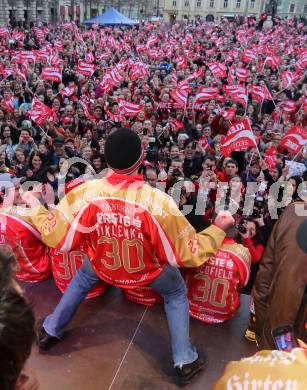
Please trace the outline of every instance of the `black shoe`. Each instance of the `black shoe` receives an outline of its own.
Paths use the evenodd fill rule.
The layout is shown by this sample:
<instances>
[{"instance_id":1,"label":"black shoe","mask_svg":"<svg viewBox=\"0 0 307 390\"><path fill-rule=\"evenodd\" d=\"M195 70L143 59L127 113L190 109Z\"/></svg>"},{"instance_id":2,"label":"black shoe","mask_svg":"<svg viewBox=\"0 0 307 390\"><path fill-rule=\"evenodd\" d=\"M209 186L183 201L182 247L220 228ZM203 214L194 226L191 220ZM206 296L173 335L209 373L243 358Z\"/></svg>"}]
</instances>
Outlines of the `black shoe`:
<instances>
[{"instance_id":1,"label":"black shoe","mask_svg":"<svg viewBox=\"0 0 307 390\"><path fill-rule=\"evenodd\" d=\"M42 327L38 330L37 335L37 344L40 351L47 351L51 348L56 344L62 340L58 338L51 336L47 333L43 327Z\"/></svg>"},{"instance_id":2,"label":"black shoe","mask_svg":"<svg viewBox=\"0 0 307 390\"><path fill-rule=\"evenodd\" d=\"M205 368L207 364L207 358L204 356L200 357L200 356L193 362L188 364L184 364L181 368L177 367L176 368L177 374L182 384L187 384L191 382L191 380Z\"/></svg>"}]
</instances>

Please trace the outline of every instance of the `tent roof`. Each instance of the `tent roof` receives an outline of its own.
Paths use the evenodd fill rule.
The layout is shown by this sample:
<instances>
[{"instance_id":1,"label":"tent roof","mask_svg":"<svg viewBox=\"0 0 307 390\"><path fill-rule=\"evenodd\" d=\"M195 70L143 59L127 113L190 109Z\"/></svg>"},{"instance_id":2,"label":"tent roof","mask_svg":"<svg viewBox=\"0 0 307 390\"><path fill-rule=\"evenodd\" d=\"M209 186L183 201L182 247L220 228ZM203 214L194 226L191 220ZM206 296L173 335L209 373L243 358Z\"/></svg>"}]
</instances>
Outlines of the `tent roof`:
<instances>
[{"instance_id":1,"label":"tent roof","mask_svg":"<svg viewBox=\"0 0 307 390\"><path fill-rule=\"evenodd\" d=\"M96 23L100 25L134 25L138 24L138 22L130 19L125 16L116 10L115 8L111 7L103 14L95 18L87 20L83 23L86 25L91 25Z\"/></svg>"}]
</instances>

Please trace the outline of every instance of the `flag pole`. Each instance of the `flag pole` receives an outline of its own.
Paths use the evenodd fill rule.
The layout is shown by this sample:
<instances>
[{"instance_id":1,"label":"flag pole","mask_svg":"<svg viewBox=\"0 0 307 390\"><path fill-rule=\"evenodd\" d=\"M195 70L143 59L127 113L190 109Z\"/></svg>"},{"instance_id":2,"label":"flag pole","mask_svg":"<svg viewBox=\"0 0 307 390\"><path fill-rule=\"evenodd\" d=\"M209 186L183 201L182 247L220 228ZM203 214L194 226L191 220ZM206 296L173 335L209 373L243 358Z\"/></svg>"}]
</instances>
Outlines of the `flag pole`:
<instances>
[{"instance_id":1,"label":"flag pole","mask_svg":"<svg viewBox=\"0 0 307 390\"><path fill-rule=\"evenodd\" d=\"M295 161L298 156L302 151L304 149L305 145L302 145L298 152L296 154L291 161Z\"/></svg>"}]
</instances>

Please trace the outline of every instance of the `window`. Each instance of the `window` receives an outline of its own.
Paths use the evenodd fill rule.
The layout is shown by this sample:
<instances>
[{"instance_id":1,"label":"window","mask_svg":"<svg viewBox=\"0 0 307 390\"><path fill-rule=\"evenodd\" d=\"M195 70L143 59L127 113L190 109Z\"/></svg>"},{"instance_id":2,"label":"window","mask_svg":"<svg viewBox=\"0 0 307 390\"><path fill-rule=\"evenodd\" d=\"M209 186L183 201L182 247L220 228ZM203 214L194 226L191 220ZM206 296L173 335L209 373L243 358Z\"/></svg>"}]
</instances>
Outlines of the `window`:
<instances>
[{"instance_id":1,"label":"window","mask_svg":"<svg viewBox=\"0 0 307 390\"><path fill-rule=\"evenodd\" d=\"M291 5L290 3L289 11L290 13L294 13L295 11L295 5L293 2Z\"/></svg>"},{"instance_id":2,"label":"window","mask_svg":"<svg viewBox=\"0 0 307 390\"><path fill-rule=\"evenodd\" d=\"M197 0L196 6L199 7L201 7L201 0Z\"/></svg>"},{"instance_id":3,"label":"window","mask_svg":"<svg viewBox=\"0 0 307 390\"><path fill-rule=\"evenodd\" d=\"M255 0L251 0L250 3L250 9L254 9L255 7Z\"/></svg>"},{"instance_id":4,"label":"window","mask_svg":"<svg viewBox=\"0 0 307 390\"><path fill-rule=\"evenodd\" d=\"M224 5L223 6L224 8L228 8L228 0L224 0Z\"/></svg>"},{"instance_id":5,"label":"window","mask_svg":"<svg viewBox=\"0 0 307 390\"><path fill-rule=\"evenodd\" d=\"M209 5L210 8L214 8L214 0L210 0Z\"/></svg>"},{"instance_id":6,"label":"window","mask_svg":"<svg viewBox=\"0 0 307 390\"><path fill-rule=\"evenodd\" d=\"M173 7L176 7L177 6L176 1L177 0L173 0L172 3Z\"/></svg>"},{"instance_id":7,"label":"window","mask_svg":"<svg viewBox=\"0 0 307 390\"><path fill-rule=\"evenodd\" d=\"M236 7L237 9L241 7L241 0L237 0L236 5Z\"/></svg>"},{"instance_id":8,"label":"window","mask_svg":"<svg viewBox=\"0 0 307 390\"><path fill-rule=\"evenodd\" d=\"M185 7L189 7L189 1L187 0L185 0L184 5Z\"/></svg>"},{"instance_id":9,"label":"window","mask_svg":"<svg viewBox=\"0 0 307 390\"><path fill-rule=\"evenodd\" d=\"M277 6L281 6L281 0L277 0Z\"/></svg>"},{"instance_id":10,"label":"window","mask_svg":"<svg viewBox=\"0 0 307 390\"><path fill-rule=\"evenodd\" d=\"M305 4L304 7L304 11L303 11L305 15L307 12L307 4Z\"/></svg>"}]
</instances>

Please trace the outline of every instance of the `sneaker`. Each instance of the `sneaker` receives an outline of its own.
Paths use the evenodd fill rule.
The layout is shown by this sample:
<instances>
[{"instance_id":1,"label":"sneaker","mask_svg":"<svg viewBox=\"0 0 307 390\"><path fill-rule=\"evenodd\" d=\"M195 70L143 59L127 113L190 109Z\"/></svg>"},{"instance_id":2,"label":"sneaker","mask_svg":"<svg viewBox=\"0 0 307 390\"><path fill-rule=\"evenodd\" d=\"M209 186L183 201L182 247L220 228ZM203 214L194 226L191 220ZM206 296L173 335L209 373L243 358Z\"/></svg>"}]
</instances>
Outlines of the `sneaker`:
<instances>
[{"instance_id":1,"label":"sneaker","mask_svg":"<svg viewBox=\"0 0 307 390\"><path fill-rule=\"evenodd\" d=\"M56 344L62 340L60 339L52 336L47 333L43 327L42 327L38 330L37 335L37 344L40 351L47 351L53 347Z\"/></svg>"},{"instance_id":2,"label":"sneaker","mask_svg":"<svg viewBox=\"0 0 307 390\"><path fill-rule=\"evenodd\" d=\"M187 364L185 364L181 367L176 367L176 371L181 383L184 384L189 384L194 377L202 371L206 367L207 363L207 358L205 357L201 357L199 356L194 362Z\"/></svg>"}]
</instances>

